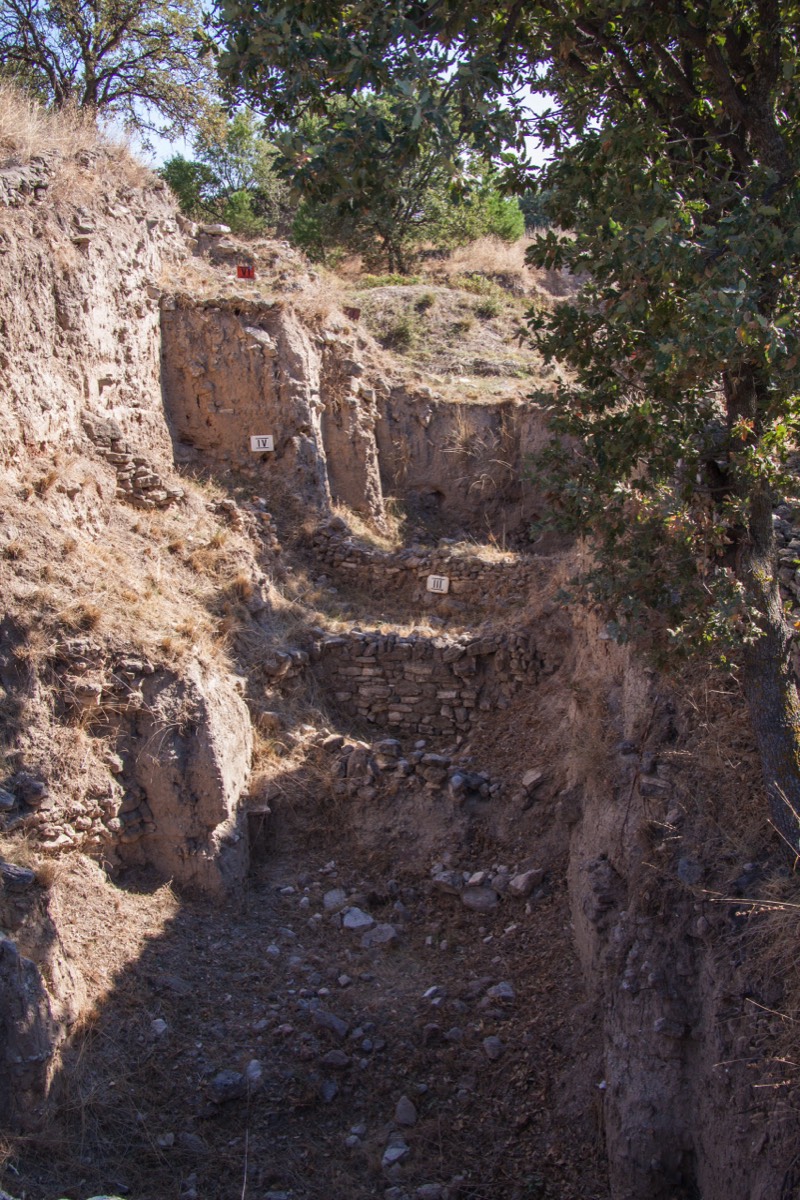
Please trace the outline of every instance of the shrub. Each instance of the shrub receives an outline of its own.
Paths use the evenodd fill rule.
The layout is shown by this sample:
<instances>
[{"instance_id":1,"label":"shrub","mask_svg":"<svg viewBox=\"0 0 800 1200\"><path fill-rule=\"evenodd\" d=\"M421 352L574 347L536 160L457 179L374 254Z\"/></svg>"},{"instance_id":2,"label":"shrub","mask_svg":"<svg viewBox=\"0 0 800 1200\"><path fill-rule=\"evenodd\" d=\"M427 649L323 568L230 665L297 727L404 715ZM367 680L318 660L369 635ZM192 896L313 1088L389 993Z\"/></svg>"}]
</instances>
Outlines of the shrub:
<instances>
[{"instance_id":1,"label":"shrub","mask_svg":"<svg viewBox=\"0 0 800 1200\"><path fill-rule=\"evenodd\" d=\"M495 296L487 295L477 302L474 307L475 314L481 319L490 319L499 316L502 310L502 305L500 299Z\"/></svg>"},{"instance_id":2,"label":"shrub","mask_svg":"<svg viewBox=\"0 0 800 1200\"><path fill-rule=\"evenodd\" d=\"M397 317L387 328L383 336L382 341L384 348L402 352L407 351L413 347L417 340L419 331L417 323L412 313L404 313Z\"/></svg>"}]
</instances>

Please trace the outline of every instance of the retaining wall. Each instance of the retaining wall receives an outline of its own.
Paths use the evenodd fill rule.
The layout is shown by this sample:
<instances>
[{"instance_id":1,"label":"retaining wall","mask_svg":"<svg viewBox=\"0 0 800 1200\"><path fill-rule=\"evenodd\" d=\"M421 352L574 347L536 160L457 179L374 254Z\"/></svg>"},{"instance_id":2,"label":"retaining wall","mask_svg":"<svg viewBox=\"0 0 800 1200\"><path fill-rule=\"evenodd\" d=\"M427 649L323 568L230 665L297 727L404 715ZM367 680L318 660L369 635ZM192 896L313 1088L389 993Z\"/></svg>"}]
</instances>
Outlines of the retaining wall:
<instances>
[{"instance_id":1,"label":"retaining wall","mask_svg":"<svg viewBox=\"0 0 800 1200\"><path fill-rule=\"evenodd\" d=\"M554 672L559 662L542 654L531 631L458 639L352 631L346 635L322 639L315 650L314 674L330 700L347 716L403 735L416 734L421 736L466 734L481 712L507 707L513 695L523 686L535 684L541 675Z\"/></svg>"},{"instance_id":2,"label":"retaining wall","mask_svg":"<svg viewBox=\"0 0 800 1200\"><path fill-rule=\"evenodd\" d=\"M448 596L475 607L484 607L488 596L494 603L523 603L541 579L542 565L538 560L523 558L489 561L453 553L447 546L431 551L412 548L392 553L371 548L342 535L335 523L319 530L313 541L315 557L344 582L349 582L362 590L388 592L402 596L410 603L446 604ZM449 591L444 595L427 592L428 575L446 576L449 581Z\"/></svg>"}]
</instances>

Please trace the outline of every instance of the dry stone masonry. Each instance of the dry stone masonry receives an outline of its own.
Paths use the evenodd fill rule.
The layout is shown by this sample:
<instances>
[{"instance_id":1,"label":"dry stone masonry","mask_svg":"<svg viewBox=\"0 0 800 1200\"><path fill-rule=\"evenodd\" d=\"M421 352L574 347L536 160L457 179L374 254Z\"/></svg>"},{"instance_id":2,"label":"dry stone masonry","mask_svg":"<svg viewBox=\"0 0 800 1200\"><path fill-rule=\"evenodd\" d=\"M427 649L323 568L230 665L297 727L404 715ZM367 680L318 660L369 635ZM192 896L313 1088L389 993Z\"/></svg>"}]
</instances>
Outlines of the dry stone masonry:
<instances>
[{"instance_id":1,"label":"dry stone masonry","mask_svg":"<svg viewBox=\"0 0 800 1200\"><path fill-rule=\"evenodd\" d=\"M533 559L507 557L497 561L486 561L473 556L460 554L445 544L432 551L415 545L393 553L369 547L346 535L343 522L336 518L316 532L313 543L316 558L345 582L367 592L387 592L401 596L410 604L437 603L442 608L442 601L427 590L427 578L432 575L444 576L450 582L444 607L447 611L460 606L484 607L488 596L494 604L523 604L541 578L542 566Z\"/></svg>"},{"instance_id":2,"label":"dry stone masonry","mask_svg":"<svg viewBox=\"0 0 800 1200\"><path fill-rule=\"evenodd\" d=\"M184 497L184 489L166 483L154 468L149 457L138 453L123 436L122 431L116 421L86 415L83 420L84 429L102 456L115 468L117 484L116 498L142 509L166 508Z\"/></svg>"},{"instance_id":3,"label":"dry stone masonry","mask_svg":"<svg viewBox=\"0 0 800 1200\"><path fill-rule=\"evenodd\" d=\"M535 684L540 675L553 672L558 663L543 656L531 632L455 638L432 637L352 630L349 634L324 638L317 644L315 674L334 704L351 719L368 722L403 734L450 735L468 732L479 713L508 706L512 696L521 686Z\"/></svg>"}]
</instances>

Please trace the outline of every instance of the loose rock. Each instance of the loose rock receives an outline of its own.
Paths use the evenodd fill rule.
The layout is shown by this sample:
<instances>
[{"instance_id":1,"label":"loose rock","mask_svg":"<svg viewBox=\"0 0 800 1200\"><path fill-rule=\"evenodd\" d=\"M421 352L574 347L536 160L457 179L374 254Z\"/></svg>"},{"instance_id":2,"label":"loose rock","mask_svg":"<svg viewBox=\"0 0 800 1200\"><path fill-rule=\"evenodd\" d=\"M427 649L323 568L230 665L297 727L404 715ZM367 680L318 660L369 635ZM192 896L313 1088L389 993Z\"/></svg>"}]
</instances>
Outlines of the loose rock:
<instances>
[{"instance_id":1,"label":"loose rock","mask_svg":"<svg viewBox=\"0 0 800 1200\"><path fill-rule=\"evenodd\" d=\"M363 948L369 949L390 944L398 939L398 934L397 930L392 924L378 924L374 928L367 931L361 938L361 944Z\"/></svg>"},{"instance_id":2,"label":"loose rock","mask_svg":"<svg viewBox=\"0 0 800 1200\"><path fill-rule=\"evenodd\" d=\"M400 1125L407 1127L412 1127L416 1124L418 1116L416 1107L408 1096L404 1095L398 1100L395 1110L395 1121Z\"/></svg>"},{"instance_id":3,"label":"loose rock","mask_svg":"<svg viewBox=\"0 0 800 1200\"><path fill-rule=\"evenodd\" d=\"M345 910L342 920L342 924L345 929L356 931L361 931L372 928L375 924L374 918L357 907L352 907Z\"/></svg>"},{"instance_id":4,"label":"loose rock","mask_svg":"<svg viewBox=\"0 0 800 1200\"><path fill-rule=\"evenodd\" d=\"M212 1097L216 1103L225 1103L243 1097L247 1091L245 1077L239 1072L231 1070L221 1070L213 1079L210 1086Z\"/></svg>"},{"instance_id":5,"label":"loose rock","mask_svg":"<svg viewBox=\"0 0 800 1200\"><path fill-rule=\"evenodd\" d=\"M497 906L499 899L498 894L492 888L482 886L478 887L466 887L461 894L462 903L468 908L474 911L483 912L491 911Z\"/></svg>"},{"instance_id":6,"label":"loose rock","mask_svg":"<svg viewBox=\"0 0 800 1200\"><path fill-rule=\"evenodd\" d=\"M505 1046L499 1037L493 1035L484 1039L482 1044L485 1054L490 1060L495 1061L501 1058L505 1051Z\"/></svg>"},{"instance_id":7,"label":"loose rock","mask_svg":"<svg viewBox=\"0 0 800 1200\"><path fill-rule=\"evenodd\" d=\"M4 889L13 893L21 893L32 887L36 881L36 874L32 869L10 863L0 862L0 881Z\"/></svg>"},{"instance_id":8,"label":"loose rock","mask_svg":"<svg viewBox=\"0 0 800 1200\"><path fill-rule=\"evenodd\" d=\"M346 1022L328 1010L321 1008L314 1008L311 1013L314 1024L318 1027L334 1034L337 1038L342 1039L346 1036L349 1028Z\"/></svg>"},{"instance_id":9,"label":"loose rock","mask_svg":"<svg viewBox=\"0 0 800 1200\"><path fill-rule=\"evenodd\" d=\"M408 1156L410 1149L403 1136L398 1133L393 1133L390 1138L382 1157L381 1166L385 1169L389 1168L395 1164L400 1162Z\"/></svg>"},{"instance_id":10,"label":"loose rock","mask_svg":"<svg viewBox=\"0 0 800 1200\"><path fill-rule=\"evenodd\" d=\"M511 878L508 885L509 892L513 895L521 897L527 897L534 889L540 885L544 877L544 871L538 868L536 868L519 874Z\"/></svg>"}]
</instances>

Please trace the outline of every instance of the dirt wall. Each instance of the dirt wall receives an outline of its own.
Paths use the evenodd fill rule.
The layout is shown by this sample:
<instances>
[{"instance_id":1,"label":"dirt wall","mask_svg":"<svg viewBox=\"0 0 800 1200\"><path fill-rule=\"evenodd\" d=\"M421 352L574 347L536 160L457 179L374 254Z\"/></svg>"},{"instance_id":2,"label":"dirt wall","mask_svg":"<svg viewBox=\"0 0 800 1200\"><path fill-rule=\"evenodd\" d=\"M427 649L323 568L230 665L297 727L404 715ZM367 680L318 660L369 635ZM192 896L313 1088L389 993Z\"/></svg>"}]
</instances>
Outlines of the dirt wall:
<instances>
[{"instance_id":1,"label":"dirt wall","mask_svg":"<svg viewBox=\"0 0 800 1200\"><path fill-rule=\"evenodd\" d=\"M400 387L380 399L376 431L384 493L401 497L412 515L416 512L425 517L441 517L451 525L500 537L522 531L541 510L541 497L525 471L529 458L545 444L547 435L543 415L527 402L515 400L482 404L468 401L462 404L431 398Z\"/></svg>"},{"instance_id":2,"label":"dirt wall","mask_svg":"<svg viewBox=\"0 0 800 1200\"><path fill-rule=\"evenodd\" d=\"M250 302L239 300L198 302L180 295L166 297L162 305L162 370L165 411L175 439L177 460L215 471L232 467L252 471L266 490L277 489L290 494L310 508L328 512L332 500L341 500L380 524L384 515L374 430L374 398L359 383L361 368L352 362L339 338L317 337L288 304ZM262 453L251 450L251 436L270 435L274 449Z\"/></svg>"},{"instance_id":3,"label":"dirt wall","mask_svg":"<svg viewBox=\"0 0 800 1200\"><path fill-rule=\"evenodd\" d=\"M0 291L0 389L4 398L0 420L3 462L10 466L24 461L30 453L45 454L83 444L82 417L88 413L116 419L126 436L161 462L171 462L171 448L161 403L159 279L169 263L185 252L173 202L164 185L151 176L139 187L122 185L101 151L73 167L77 179L67 192L54 167L44 171L41 191L7 192L0 199L0 260L3 277L15 285ZM94 182L108 170L107 186ZM47 199L58 188L57 204Z\"/></svg>"},{"instance_id":4,"label":"dirt wall","mask_svg":"<svg viewBox=\"0 0 800 1200\"><path fill-rule=\"evenodd\" d=\"M572 828L568 869L575 939L603 1035L604 1063L600 1088L612 1195L618 1200L758 1200L795 1194L793 1167L800 1145L790 1103L775 1102L787 1080L780 1053L786 1027L780 1011L782 983L757 965L751 907L736 907L736 895L752 895L764 869L745 859L755 851L742 835L744 794L752 749L740 733L738 772L724 756L713 765L696 706L692 708L628 650L609 641L595 620L583 617L575 645L567 779Z\"/></svg>"}]
</instances>

